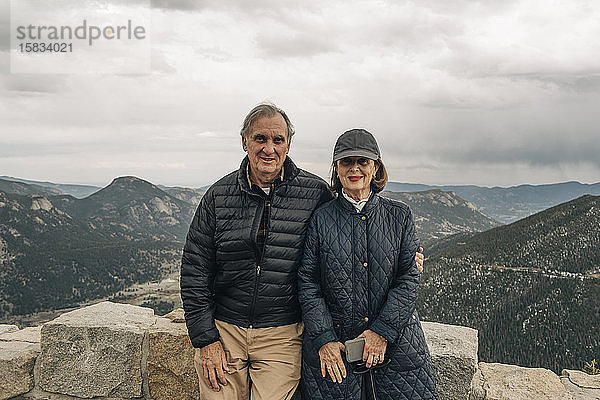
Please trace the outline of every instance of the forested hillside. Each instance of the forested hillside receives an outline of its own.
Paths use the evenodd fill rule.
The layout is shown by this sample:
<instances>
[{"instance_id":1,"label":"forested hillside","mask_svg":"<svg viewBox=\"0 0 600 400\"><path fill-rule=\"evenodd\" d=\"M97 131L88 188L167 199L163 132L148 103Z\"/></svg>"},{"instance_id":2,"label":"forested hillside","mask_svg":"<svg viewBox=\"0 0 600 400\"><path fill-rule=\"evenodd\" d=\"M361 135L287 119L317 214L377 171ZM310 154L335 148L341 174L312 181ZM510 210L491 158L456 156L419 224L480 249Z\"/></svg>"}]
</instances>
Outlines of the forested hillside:
<instances>
[{"instance_id":1,"label":"forested hillside","mask_svg":"<svg viewBox=\"0 0 600 400\"><path fill-rule=\"evenodd\" d=\"M440 253L445 257L475 263L501 265L513 267L527 267L576 273L587 273L600 270L600 197L587 195L577 199L554 207L511 224L498 227L474 236L461 245L450 247Z\"/></svg>"},{"instance_id":2,"label":"forested hillside","mask_svg":"<svg viewBox=\"0 0 600 400\"><path fill-rule=\"evenodd\" d=\"M163 265L178 262L181 248L193 211L192 206L171 197L149 183L132 177L118 178L106 188L82 200L67 196L25 196L0 192L0 318L16 314L24 314L63 307L111 294L134 283L158 279L163 275Z\"/></svg>"},{"instance_id":3,"label":"forested hillside","mask_svg":"<svg viewBox=\"0 0 600 400\"><path fill-rule=\"evenodd\" d=\"M600 197L584 196L512 224L476 234L440 251L427 260L421 283L418 309L423 319L470 326L479 330L479 354L482 361L506 363L550 368L559 373L562 368L581 369L583 362L600 357L600 337L598 333L600 321L600 263L598 259L600 244Z\"/></svg>"}]
</instances>

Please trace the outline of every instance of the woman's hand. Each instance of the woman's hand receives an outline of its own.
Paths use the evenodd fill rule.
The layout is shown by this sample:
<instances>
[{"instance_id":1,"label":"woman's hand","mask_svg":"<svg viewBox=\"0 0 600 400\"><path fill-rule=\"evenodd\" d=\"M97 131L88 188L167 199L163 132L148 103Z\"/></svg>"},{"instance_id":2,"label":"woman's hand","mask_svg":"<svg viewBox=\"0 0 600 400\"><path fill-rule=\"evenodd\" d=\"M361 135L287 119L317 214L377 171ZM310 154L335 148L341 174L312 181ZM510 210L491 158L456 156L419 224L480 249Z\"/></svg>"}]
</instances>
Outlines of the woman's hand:
<instances>
[{"instance_id":1,"label":"woman's hand","mask_svg":"<svg viewBox=\"0 0 600 400\"><path fill-rule=\"evenodd\" d=\"M423 248L421 247L419 247L419 249L415 256L415 260L419 273L422 273L423 271L424 256L422 252L423 252Z\"/></svg>"},{"instance_id":2,"label":"woman's hand","mask_svg":"<svg viewBox=\"0 0 600 400\"><path fill-rule=\"evenodd\" d=\"M345 351L345 346L340 342L328 342L319 349L318 353L319 353L322 377L326 377L326 373L328 372L333 382L341 383L343 378L346 378L346 370L341 355L341 353Z\"/></svg>"},{"instance_id":3,"label":"woman's hand","mask_svg":"<svg viewBox=\"0 0 600 400\"><path fill-rule=\"evenodd\" d=\"M363 361L366 361L366 367L371 368L372 366L383 362L384 360L387 344L387 340L381 336L374 332L370 330L366 330L357 337L365 337L365 344L363 354Z\"/></svg>"}]
</instances>

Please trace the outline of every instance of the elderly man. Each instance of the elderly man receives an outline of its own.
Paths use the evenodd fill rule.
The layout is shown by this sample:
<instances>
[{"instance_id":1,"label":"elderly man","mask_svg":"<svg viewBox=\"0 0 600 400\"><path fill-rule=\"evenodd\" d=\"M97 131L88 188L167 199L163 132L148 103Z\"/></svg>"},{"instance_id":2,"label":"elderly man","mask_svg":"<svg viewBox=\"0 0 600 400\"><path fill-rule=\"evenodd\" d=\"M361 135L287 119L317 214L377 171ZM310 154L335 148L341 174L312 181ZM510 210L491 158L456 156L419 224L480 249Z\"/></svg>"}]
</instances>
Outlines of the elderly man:
<instances>
[{"instance_id":1,"label":"elderly man","mask_svg":"<svg viewBox=\"0 0 600 400\"><path fill-rule=\"evenodd\" d=\"M297 272L308 222L314 209L334 197L322 179L297 167L288 156L294 128L284 111L271 104L259 104L246 116L241 130L242 146L247 155L237 170L220 179L205 193L192 221L184 248L181 269L181 292L189 336L196 350L195 363L198 374L202 400L229 399L235 400L290 399L299 384L303 325L297 295ZM418 253L418 263L423 262Z\"/></svg>"}]
</instances>

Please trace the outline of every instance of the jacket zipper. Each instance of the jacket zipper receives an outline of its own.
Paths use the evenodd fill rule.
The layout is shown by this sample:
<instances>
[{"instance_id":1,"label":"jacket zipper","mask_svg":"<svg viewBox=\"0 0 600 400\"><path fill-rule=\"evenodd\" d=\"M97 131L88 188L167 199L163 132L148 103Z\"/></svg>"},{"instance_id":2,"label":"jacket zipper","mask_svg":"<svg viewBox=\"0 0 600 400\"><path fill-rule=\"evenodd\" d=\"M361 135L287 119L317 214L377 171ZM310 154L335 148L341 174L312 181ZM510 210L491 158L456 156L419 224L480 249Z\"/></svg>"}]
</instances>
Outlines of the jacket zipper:
<instances>
[{"instance_id":1,"label":"jacket zipper","mask_svg":"<svg viewBox=\"0 0 600 400\"><path fill-rule=\"evenodd\" d=\"M259 279L260 275L260 269L261 269L260 265L257 265L255 272L255 283L254 287L252 303L251 308L250 324L249 327L251 329L253 328L253 324L255 308L257 296Z\"/></svg>"},{"instance_id":2,"label":"jacket zipper","mask_svg":"<svg viewBox=\"0 0 600 400\"><path fill-rule=\"evenodd\" d=\"M267 238L265 237L261 253L261 257L257 264L255 271L255 280L254 285L253 296L251 306L250 317L250 321L249 328L252 329L253 327L256 302L258 295L258 288L261 269L260 265L264 258L264 250L265 252ZM264 200L261 214L261 223L262 221L262 217L265 212L269 212L267 223L270 221L270 197L273 190L272 186L269 197L265 200ZM259 229L260 227L260 221L259 223Z\"/></svg>"}]
</instances>

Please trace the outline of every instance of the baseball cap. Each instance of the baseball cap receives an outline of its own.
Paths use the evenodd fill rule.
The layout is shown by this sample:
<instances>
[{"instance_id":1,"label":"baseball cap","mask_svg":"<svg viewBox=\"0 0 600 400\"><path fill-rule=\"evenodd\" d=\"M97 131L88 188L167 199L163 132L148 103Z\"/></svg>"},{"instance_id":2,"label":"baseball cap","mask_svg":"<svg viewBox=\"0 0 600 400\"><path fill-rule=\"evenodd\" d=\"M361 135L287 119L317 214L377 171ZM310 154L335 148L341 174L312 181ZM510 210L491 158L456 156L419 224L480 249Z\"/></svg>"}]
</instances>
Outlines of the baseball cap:
<instances>
[{"instance_id":1,"label":"baseball cap","mask_svg":"<svg viewBox=\"0 0 600 400\"><path fill-rule=\"evenodd\" d=\"M363 129L352 129L339 136L335 145L333 155L333 160L334 162L346 157L365 157L376 161L380 156L378 145L375 139L371 133Z\"/></svg>"}]
</instances>

